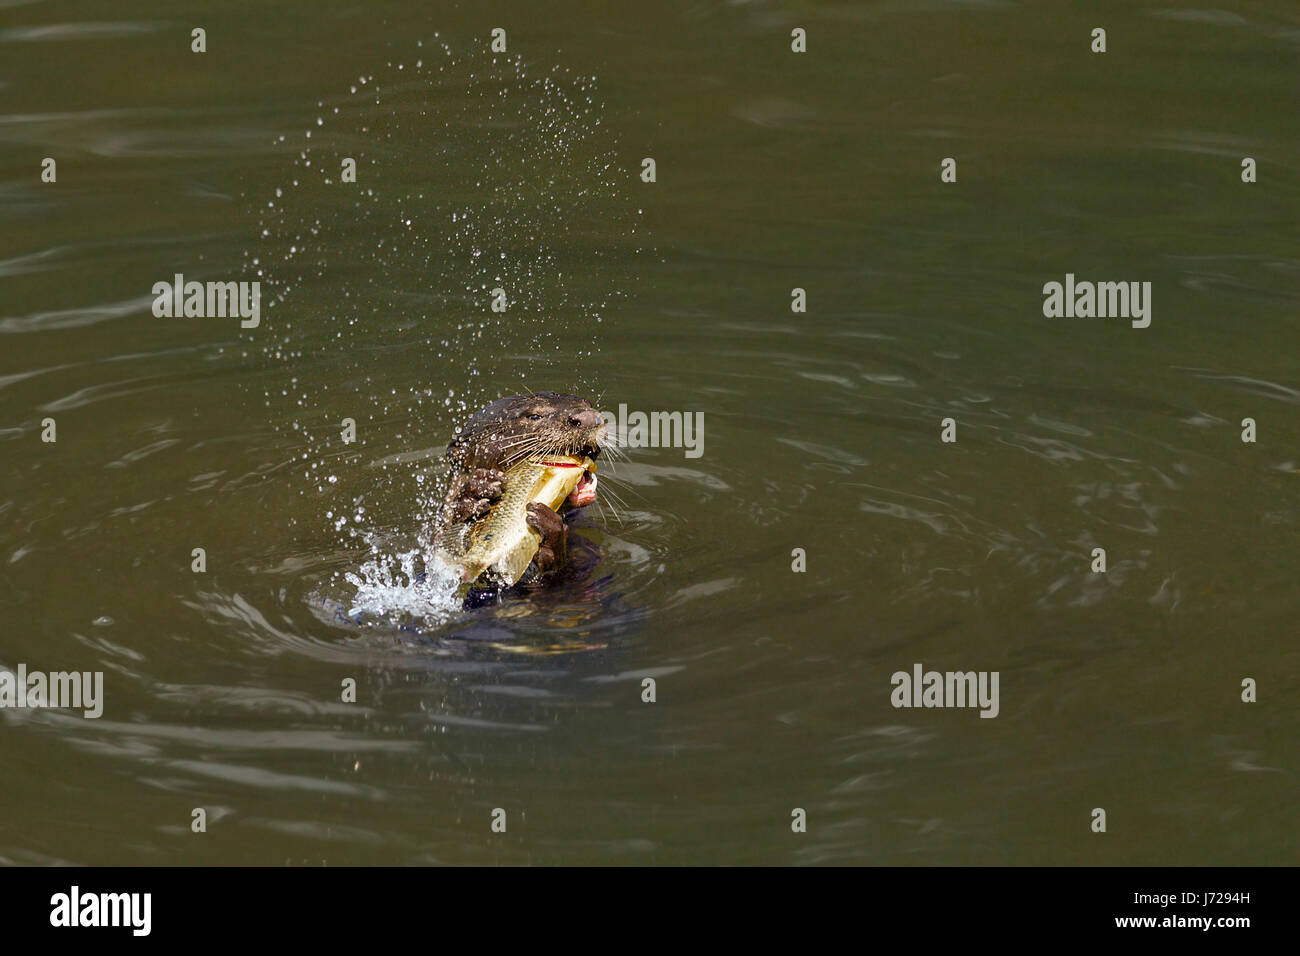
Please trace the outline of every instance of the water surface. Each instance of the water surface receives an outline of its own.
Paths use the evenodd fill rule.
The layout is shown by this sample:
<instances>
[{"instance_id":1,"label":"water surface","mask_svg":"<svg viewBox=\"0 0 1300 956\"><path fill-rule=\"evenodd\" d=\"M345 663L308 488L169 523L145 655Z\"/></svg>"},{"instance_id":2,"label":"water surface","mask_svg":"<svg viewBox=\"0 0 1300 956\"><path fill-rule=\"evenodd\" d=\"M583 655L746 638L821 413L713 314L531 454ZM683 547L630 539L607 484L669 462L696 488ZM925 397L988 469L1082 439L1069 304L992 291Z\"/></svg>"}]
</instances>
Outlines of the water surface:
<instances>
[{"instance_id":1,"label":"water surface","mask_svg":"<svg viewBox=\"0 0 1300 956\"><path fill-rule=\"evenodd\" d=\"M0 439L8 469L0 494L0 666L104 671L105 714L0 710L7 772L0 793L0 861L24 863L465 863L1272 864L1296 862L1296 527L1300 464L1296 220L1300 217L1299 16L1284 2L1220 11L1169 5L675 3L637 11L567 1L542 16L515 4L250 4L186 7L128 2L9 5L0 24ZM584 513L581 532L603 556L580 585L466 614L408 585L402 557L420 550L445 442L470 408L528 387L581 391L611 408L705 412L705 453L636 448L601 481L622 499ZM924 667L1000 672L1000 714L892 708L890 674ZM262 322L153 317L150 287L173 277L263 281ZM1042 288L1065 277L1152 282L1153 323L1042 317ZM351 620L360 583L382 612ZM492 26L508 29L509 53L487 51ZM1095 25L1108 28L1110 53L1087 51ZM793 27L808 29L809 53L789 52ZM340 183L341 158L358 159L358 183ZM940 183L939 161L958 159L958 183ZM504 317L487 308L495 286L510 293ZM1259 183L1240 182L1243 156L1258 160ZM189 30L202 25L209 52L189 52ZM43 157L57 158L57 184L39 182ZM1244 677L1259 681L1259 703L1239 701ZM1104 837L1088 829L1094 806L1109 813ZM190 832L193 808L208 811L208 833ZM791 833L792 809L807 810L808 833ZM794 287L807 290L808 312L790 312ZM1089 571L1095 547L1107 549L1107 573ZM656 158L657 182L640 181L643 157Z\"/></svg>"}]
</instances>

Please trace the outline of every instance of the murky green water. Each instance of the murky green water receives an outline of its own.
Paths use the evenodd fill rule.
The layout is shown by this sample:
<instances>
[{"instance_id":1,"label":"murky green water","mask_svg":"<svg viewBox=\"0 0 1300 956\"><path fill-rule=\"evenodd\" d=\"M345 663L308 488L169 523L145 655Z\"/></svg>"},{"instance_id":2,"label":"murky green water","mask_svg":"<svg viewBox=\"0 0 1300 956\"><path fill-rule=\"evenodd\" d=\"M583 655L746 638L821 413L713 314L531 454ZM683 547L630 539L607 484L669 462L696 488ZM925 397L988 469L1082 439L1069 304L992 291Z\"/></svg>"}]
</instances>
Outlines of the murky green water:
<instances>
[{"instance_id":1,"label":"murky green water","mask_svg":"<svg viewBox=\"0 0 1300 956\"><path fill-rule=\"evenodd\" d=\"M1296 863L1296 528L1300 477L1298 12L1280 1L1220 10L1154 5L676 3L637 10L564 2L544 15L503 4L154 4L8 3L0 13L0 529L0 666L104 672L104 714L1 709L0 861L32 863ZM469 407L527 388L578 390L612 408L705 413L704 455L643 447L601 480L623 503L583 517L601 562L580 585L474 612L434 612L400 575L400 556L418 546L444 444ZM1115 319L1043 317L1043 284L1066 276L1152 283L1150 327ZM924 668L999 672L1001 713L891 707L892 673ZM262 322L153 316L153 284L186 279L263 282ZM353 624L358 580L380 607ZM508 30L508 54L486 50L494 26ZM1108 53L1088 52L1092 27L1108 29ZM207 53L190 53L191 28L207 29ZM792 28L808 30L808 53L790 52ZM1242 157L1258 160L1258 183L1241 182ZM957 183L939 181L942 158L957 159ZM357 159L357 183L341 183L342 157ZM511 303L504 317L488 307L498 285ZM57 160L57 183L40 182L42 158ZM1258 681L1258 703L1242 703L1242 679Z\"/></svg>"}]
</instances>

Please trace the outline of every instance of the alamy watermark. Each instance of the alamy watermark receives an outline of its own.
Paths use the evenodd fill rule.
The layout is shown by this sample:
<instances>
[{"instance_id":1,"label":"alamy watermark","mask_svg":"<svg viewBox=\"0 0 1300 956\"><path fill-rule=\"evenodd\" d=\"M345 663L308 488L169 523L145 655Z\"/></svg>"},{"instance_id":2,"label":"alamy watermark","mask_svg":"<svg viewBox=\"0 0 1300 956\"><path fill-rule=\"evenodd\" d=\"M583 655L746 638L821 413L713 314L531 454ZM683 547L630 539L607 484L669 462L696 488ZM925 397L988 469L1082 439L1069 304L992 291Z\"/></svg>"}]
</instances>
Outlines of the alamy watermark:
<instances>
[{"instance_id":1,"label":"alamy watermark","mask_svg":"<svg viewBox=\"0 0 1300 956\"><path fill-rule=\"evenodd\" d=\"M20 663L15 672L0 668L0 709L23 709L38 708L61 709L82 709L84 718L98 719L103 713L103 672L54 672L28 671L26 664Z\"/></svg>"},{"instance_id":2,"label":"alamy watermark","mask_svg":"<svg viewBox=\"0 0 1300 956\"><path fill-rule=\"evenodd\" d=\"M1051 280L1043 286L1044 303L1042 308L1044 317L1089 318L1128 318L1133 328L1146 328L1151 324L1152 282L1076 281L1074 273L1066 273L1064 284Z\"/></svg>"},{"instance_id":3,"label":"alamy watermark","mask_svg":"<svg viewBox=\"0 0 1300 956\"><path fill-rule=\"evenodd\" d=\"M685 457L693 459L702 457L704 444L704 412L660 411L651 412L629 411L626 403L620 403L617 412L601 411L601 416L618 447L643 448L673 447L685 449Z\"/></svg>"},{"instance_id":4,"label":"alamy watermark","mask_svg":"<svg viewBox=\"0 0 1300 956\"><path fill-rule=\"evenodd\" d=\"M176 273L172 282L161 281L154 284L151 291L155 298L152 308L153 315L160 318L183 317L211 318L239 317L241 328L256 328L260 323L260 282L210 282L185 281L183 274Z\"/></svg>"},{"instance_id":5,"label":"alamy watermark","mask_svg":"<svg viewBox=\"0 0 1300 956\"><path fill-rule=\"evenodd\" d=\"M151 931L151 893L83 893L78 885L71 885L69 893L55 893L50 900L51 907L50 924L54 927L130 927L134 936L148 936Z\"/></svg>"},{"instance_id":6,"label":"alamy watermark","mask_svg":"<svg viewBox=\"0 0 1300 956\"><path fill-rule=\"evenodd\" d=\"M933 707L959 708L980 707L980 718L996 718L1000 710L999 695L1000 672L973 671L953 672L924 671L921 663L914 663L912 672L900 671L891 675L891 703L894 708Z\"/></svg>"}]
</instances>

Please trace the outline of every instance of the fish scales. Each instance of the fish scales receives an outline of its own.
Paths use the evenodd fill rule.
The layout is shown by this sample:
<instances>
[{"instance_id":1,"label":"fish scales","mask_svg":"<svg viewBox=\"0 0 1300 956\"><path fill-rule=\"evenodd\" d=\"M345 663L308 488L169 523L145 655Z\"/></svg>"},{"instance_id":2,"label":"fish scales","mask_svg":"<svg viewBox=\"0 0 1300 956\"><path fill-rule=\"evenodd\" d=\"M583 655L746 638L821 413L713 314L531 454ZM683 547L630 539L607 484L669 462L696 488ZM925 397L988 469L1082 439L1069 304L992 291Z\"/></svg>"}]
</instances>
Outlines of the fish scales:
<instances>
[{"instance_id":1,"label":"fish scales","mask_svg":"<svg viewBox=\"0 0 1300 956\"><path fill-rule=\"evenodd\" d=\"M537 500L556 511L576 488L584 473L595 470L595 464L590 458L558 455L524 460L505 471L502 493L486 515L471 523L467 532L458 536L449 550L460 571L462 583L471 583L486 574L493 584L510 587L521 578L540 547L541 535L527 525L527 505Z\"/></svg>"}]
</instances>

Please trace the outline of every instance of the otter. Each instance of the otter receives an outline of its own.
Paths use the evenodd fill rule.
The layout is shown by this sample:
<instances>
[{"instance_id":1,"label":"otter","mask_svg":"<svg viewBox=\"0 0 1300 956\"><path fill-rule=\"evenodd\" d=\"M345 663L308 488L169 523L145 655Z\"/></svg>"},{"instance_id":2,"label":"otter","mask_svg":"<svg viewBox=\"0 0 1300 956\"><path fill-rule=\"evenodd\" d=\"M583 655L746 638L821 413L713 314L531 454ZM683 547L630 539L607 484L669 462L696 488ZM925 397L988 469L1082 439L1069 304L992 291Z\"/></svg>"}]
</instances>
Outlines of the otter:
<instances>
[{"instance_id":1,"label":"otter","mask_svg":"<svg viewBox=\"0 0 1300 956\"><path fill-rule=\"evenodd\" d=\"M574 395L545 391L499 399L475 412L447 446L445 456L450 465L447 489L439 515L439 535L457 531L485 515L502 493L506 469L526 458L550 454L598 457L607 431L603 419L587 400ZM542 536L540 547L524 579L530 582L551 577L564 568L568 559L567 527L561 514L541 502L531 502L527 507L527 525ZM596 478L587 473L559 511L564 512L591 504L596 500Z\"/></svg>"}]
</instances>

